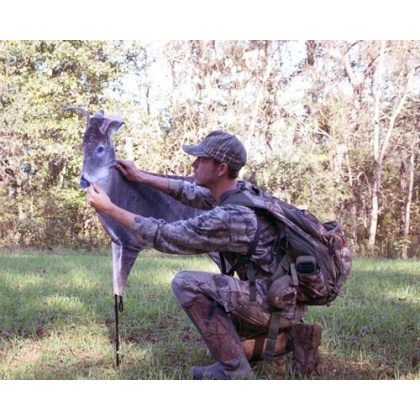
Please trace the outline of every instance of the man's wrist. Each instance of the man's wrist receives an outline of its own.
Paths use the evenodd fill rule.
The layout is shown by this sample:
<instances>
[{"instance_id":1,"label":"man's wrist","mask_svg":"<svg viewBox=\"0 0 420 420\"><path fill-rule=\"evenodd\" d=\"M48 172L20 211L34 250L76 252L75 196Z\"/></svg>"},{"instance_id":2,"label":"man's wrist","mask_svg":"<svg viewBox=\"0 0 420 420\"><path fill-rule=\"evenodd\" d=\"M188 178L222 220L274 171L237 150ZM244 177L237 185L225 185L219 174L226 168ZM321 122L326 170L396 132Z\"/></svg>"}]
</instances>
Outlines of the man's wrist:
<instances>
[{"instance_id":1,"label":"man's wrist","mask_svg":"<svg viewBox=\"0 0 420 420\"><path fill-rule=\"evenodd\" d=\"M117 209L118 209L116 205L111 202L109 206L105 209L102 211L106 214L112 217L113 216L115 215Z\"/></svg>"}]
</instances>

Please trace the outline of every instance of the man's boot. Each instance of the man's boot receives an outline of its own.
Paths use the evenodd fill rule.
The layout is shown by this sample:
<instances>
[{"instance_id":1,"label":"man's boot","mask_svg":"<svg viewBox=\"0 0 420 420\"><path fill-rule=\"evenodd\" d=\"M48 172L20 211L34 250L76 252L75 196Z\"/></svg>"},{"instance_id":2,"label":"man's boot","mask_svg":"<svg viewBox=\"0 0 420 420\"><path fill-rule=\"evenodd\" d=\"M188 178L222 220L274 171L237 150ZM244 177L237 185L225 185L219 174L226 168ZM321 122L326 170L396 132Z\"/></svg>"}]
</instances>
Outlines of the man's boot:
<instances>
[{"instance_id":1,"label":"man's boot","mask_svg":"<svg viewBox=\"0 0 420 420\"><path fill-rule=\"evenodd\" d=\"M192 374L194 379L254 379L254 374L245 354L238 334L231 320L221 306L203 296L200 296L182 305L183 308L205 341L212 356L216 359L216 363L203 367L192 367Z\"/></svg>"},{"instance_id":2,"label":"man's boot","mask_svg":"<svg viewBox=\"0 0 420 420\"><path fill-rule=\"evenodd\" d=\"M290 328L289 339L287 346L293 354L292 363L295 370L301 375L310 373L315 367L319 360L318 348L321 342L322 330L321 326L316 324L300 323Z\"/></svg>"}]
</instances>

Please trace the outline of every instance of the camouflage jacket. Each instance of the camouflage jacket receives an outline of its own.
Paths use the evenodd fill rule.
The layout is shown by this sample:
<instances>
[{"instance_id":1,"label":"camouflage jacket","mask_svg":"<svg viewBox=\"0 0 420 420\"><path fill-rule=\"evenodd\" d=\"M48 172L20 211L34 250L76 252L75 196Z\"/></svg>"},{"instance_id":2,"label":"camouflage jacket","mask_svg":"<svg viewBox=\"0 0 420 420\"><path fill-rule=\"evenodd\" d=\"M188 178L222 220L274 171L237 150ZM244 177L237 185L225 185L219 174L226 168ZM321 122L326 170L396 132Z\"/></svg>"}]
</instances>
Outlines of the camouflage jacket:
<instances>
[{"instance_id":1,"label":"camouflage jacket","mask_svg":"<svg viewBox=\"0 0 420 420\"><path fill-rule=\"evenodd\" d=\"M161 252L175 254L189 255L213 252L224 252L228 262L232 263L239 254L246 254L255 235L257 226L257 217L260 217L261 233L254 255L251 259L260 272L259 277L267 278L276 270L276 264L275 257L272 252L277 240L278 232L275 224L271 218L263 215L257 216L254 210L244 206L230 204L219 206L211 196L209 190L183 180L171 179L169 185L169 195L189 206L209 210L194 218L168 223L162 220L137 216L131 227L148 245Z\"/></svg>"}]
</instances>

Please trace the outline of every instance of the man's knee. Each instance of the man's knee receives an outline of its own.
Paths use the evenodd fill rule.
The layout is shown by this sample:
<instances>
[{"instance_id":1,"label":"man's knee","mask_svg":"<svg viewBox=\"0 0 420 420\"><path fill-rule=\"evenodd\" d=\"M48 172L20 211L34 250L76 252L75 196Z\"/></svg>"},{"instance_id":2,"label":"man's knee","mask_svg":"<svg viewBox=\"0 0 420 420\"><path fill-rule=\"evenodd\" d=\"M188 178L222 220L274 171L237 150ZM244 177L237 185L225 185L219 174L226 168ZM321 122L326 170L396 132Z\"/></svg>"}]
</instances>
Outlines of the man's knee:
<instances>
[{"instance_id":1,"label":"man's knee","mask_svg":"<svg viewBox=\"0 0 420 420\"><path fill-rule=\"evenodd\" d=\"M176 296L184 289L184 283L185 271L181 271L177 273L176 274L172 280L171 285L173 291Z\"/></svg>"},{"instance_id":2,"label":"man's knee","mask_svg":"<svg viewBox=\"0 0 420 420\"><path fill-rule=\"evenodd\" d=\"M182 270L175 275L171 283L172 290L177 299L181 304L186 302L197 296L195 284L195 272L186 270Z\"/></svg>"}]
</instances>

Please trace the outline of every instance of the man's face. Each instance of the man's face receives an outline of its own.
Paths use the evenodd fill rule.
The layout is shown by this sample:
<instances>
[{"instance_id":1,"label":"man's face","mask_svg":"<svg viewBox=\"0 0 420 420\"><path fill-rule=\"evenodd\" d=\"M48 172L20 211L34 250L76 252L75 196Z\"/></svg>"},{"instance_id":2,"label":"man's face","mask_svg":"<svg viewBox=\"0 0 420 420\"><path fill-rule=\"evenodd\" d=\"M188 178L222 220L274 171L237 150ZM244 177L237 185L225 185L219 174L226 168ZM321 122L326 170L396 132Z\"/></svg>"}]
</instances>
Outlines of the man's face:
<instances>
[{"instance_id":1,"label":"man's face","mask_svg":"<svg viewBox=\"0 0 420 420\"><path fill-rule=\"evenodd\" d=\"M212 158L202 157L198 157L193 161L192 165L194 169L194 173L196 184L202 186L209 188L217 182L219 178L217 175L218 171L218 166Z\"/></svg>"}]
</instances>

